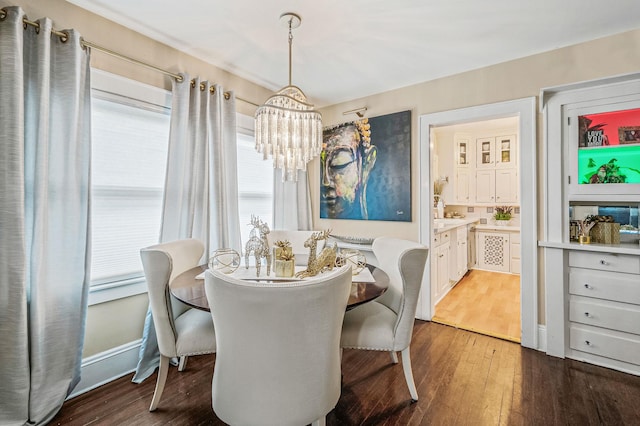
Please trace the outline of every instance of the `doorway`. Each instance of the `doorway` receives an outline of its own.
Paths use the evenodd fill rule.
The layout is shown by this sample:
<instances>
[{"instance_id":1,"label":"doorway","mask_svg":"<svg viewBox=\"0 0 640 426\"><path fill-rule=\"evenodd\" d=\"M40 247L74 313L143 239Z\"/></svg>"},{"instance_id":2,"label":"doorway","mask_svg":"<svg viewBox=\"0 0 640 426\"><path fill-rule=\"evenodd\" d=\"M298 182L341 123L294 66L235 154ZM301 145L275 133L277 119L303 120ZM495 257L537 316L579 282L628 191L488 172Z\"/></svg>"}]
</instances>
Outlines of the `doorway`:
<instances>
[{"instance_id":1,"label":"doorway","mask_svg":"<svg viewBox=\"0 0 640 426\"><path fill-rule=\"evenodd\" d=\"M431 168L438 205L434 214L437 218L435 227L433 244L431 292L436 302L432 321L520 343L521 338L520 327L520 210L518 188L519 118L514 116L468 123L432 127L431 132L432 161ZM510 209L508 226L497 225L494 216L496 208ZM450 229L456 222L462 225Z\"/></svg>"},{"instance_id":2,"label":"doorway","mask_svg":"<svg viewBox=\"0 0 640 426\"><path fill-rule=\"evenodd\" d=\"M519 165L520 189L521 254L520 295L521 305L520 320L522 346L538 349L538 339L537 242L536 162L536 98L525 98L516 100L424 115L420 117L420 239L422 243L430 247L430 257L434 253L431 241L433 235L433 185L432 170L433 148L432 132L437 127L468 123L508 117L519 117L518 134L520 138L520 157L524 159ZM417 316L422 319L431 320L435 312L436 301L431 289L431 265L428 261L425 271Z\"/></svg>"}]
</instances>

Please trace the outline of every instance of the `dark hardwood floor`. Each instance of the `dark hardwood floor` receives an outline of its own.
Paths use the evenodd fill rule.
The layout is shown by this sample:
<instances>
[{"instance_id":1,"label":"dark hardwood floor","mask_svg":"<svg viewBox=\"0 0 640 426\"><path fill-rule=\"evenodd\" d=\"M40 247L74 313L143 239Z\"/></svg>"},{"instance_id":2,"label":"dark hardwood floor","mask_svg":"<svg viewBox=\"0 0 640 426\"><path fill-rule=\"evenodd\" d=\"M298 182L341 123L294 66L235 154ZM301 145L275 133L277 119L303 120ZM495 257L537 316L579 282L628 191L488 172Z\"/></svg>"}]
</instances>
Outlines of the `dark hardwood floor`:
<instances>
[{"instance_id":1,"label":"dark hardwood floor","mask_svg":"<svg viewBox=\"0 0 640 426\"><path fill-rule=\"evenodd\" d=\"M411 349L413 370L420 400L412 404L405 384L401 364L391 365L389 353L367 351L345 350L343 357L343 391L337 406L327 417L327 425L627 425L640 424L640 377L575 361L558 359L533 350L521 348L518 344L430 322L416 321ZM179 373L176 368L171 368L163 396L157 411L151 414L148 410L155 384L155 374L141 385L131 384L129 375L66 402L50 425L212 425L223 424L211 410L211 381L215 356L190 357L186 371Z\"/></svg>"}]
</instances>

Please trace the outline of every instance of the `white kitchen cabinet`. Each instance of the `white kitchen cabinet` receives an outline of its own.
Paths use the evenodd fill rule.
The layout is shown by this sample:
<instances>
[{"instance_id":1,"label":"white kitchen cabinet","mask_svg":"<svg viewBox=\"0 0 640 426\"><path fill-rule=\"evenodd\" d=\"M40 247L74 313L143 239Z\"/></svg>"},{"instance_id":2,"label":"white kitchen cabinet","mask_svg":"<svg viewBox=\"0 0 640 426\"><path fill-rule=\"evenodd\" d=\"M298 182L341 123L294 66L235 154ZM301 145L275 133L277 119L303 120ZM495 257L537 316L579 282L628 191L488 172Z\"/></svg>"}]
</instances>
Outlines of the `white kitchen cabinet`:
<instances>
[{"instance_id":1,"label":"white kitchen cabinet","mask_svg":"<svg viewBox=\"0 0 640 426\"><path fill-rule=\"evenodd\" d=\"M510 272L510 237L508 232L477 231L478 245L477 261L479 269L501 272Z\"/></svg>"},{"instance_id":2,"label":"white kitchen cabinet","mask_svg":"<svg viewBox=\"0 0 640 426\"><path fill-rule=\"evenodd\" d=\"M495 169L495 200L496 204L514 203L518 203L518 182L517 169Z\"/></svg>"},{"instance_id":3,"label":"white kitchen cabinet","mask_svg":"<svg viewBox=\"0 0 640 426\"><path fill-rule=\"evenodd\" d=\"M455 178L455 185L454 198L456 203L464 205L468 204L472 198L471 187L472 189L471 179L471 175L473 172L468 168L457 168Z\"/></svg>"},{"instance_id":4,"label":"white kitchen cabinet","mask_svg":"<svg viewBox=\"0 0 640 426\"><path fill-rule=\"evenodd\" d=\"M504 204L515 204L519 202L519 190L517 170L517 141L515 135L495 136L475 139L469 134L461 133L455 135L454 154L455 162L453 199L456 204L463 205L485 204L489 205Z\"/></svg>"},{"instance_id":5,"label":"white kitchen cabinet","mask_svg":"<svg viewBox=\"0 0 640 426\"><path fill-rule=\"evenodd\" d=\"M495 170L484 169L486 170L476 170L475 189L475 201L478 203L482 203L495 204Z\"/></svg>"},{"instance_id":6,"label":"white kitchen cabinet","mask_svg":"<svg viewBox=\"0 0 640 426\"><path fill-rule=\"evenodd\" d=\"M510 235L510 272L514 274L520 274L520 266L521 262L520 257L520 232L511 232Z\"/></svg>"},{"instance_id":7,"label":"white kitchen cabinet","mask_svg":"<svg viewBox=\"0 0 640 426\"><path fill-rule=\"evenodd\" d=\"M516 135L506 135L504 136L497 136L495 139L495 164L496 168L517 168L517 150Z\"/></svg>"},{"instance_id":8,"label":"white kitchen cabinet","mask_svg":"<svg viewBox=\"0 0 640 426\"><path fill-rule=\"evenodd\" d=\"M495 138L491 137L486 138L481 138L476 140L476 169L489 168L495 168Z\"/></svg>"},{"instance_id":9,"label":"white kitchen cabinet","mask_svg":"<svg viewBox=\"0 0 640 426\"><path fill-rule=\"evenodd\" d=\"M467 168L474 163L473 159L473 155L472 136L468 134L463 134L457 133L454 137L455 143L455 163L457 167Z\"/></svg>"},{"instance_id":10,"label":"white kitchen cabinet","mask_svg":"<svg viewBox=\"0 0 640 426\"><path fill-rule=\"evenodd\" d=\"M436 281L434 298L437 303L448 292L451 287L450 276L450 230L434 235L433 257L434 256L431 264L432 270L432 279Z\"/></svg>"},{"instance_id":11,"label":"white kitchen cabinet","mask_svg":"<svg viewBox=\"0 0 640 426\"><path fill-rule=\"evenodd\" d=\"M456 267L455 271L454 282L458 282L466 273L468 269L468 264L467 266L468 258L468 243L467 226L461 226L456 229Z\"/></svg>"}]
</instances>

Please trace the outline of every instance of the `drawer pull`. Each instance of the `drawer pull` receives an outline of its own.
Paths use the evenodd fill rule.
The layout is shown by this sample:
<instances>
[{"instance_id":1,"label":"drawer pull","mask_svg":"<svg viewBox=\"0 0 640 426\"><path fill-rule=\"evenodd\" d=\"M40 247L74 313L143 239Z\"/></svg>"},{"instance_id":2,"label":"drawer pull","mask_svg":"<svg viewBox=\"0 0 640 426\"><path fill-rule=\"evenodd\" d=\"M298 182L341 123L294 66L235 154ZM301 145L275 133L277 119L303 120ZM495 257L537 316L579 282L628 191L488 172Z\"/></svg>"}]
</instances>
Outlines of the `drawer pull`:
<instances>
[{"instance_id":1,"label":"drawer pull","mask_svg":"<svg viewBox=\"0 0 640 426\"><path fill-rule=\"evenodd\" d=\"M609 263L603 259L601 259L600 262L601 265L608 265Z\"/></svg>"},{"instance_id":2,"label":"drawer pull","mask_svg":"<svg viewBox=\"0 0 640 426\"><path fill-rule=\"evenodd\" d=\"M592 316L588 313L590 312L585 312L585 316L588 318L589 318Z\"/></svg>"},{"instance_id":3,"label":"drawer pull","mask_svg":"<svg viewBox=\"0 0 640 426\"><path fill-rule=\"evenodd\" d=\"M589 289L591 289L594 288L587 283L585 283L584 286L584 288Z\"/></svg>"},{"instance_id":4,"label":"drawer pull","mask_svg":"<svg viewBox=\"0 0 640 426\"><path fill-rule=\"evenodd\" d=\"M587 346L591 346L591 342L587 340L586 339L585 343Z\"/></svg>"}]
</instances>

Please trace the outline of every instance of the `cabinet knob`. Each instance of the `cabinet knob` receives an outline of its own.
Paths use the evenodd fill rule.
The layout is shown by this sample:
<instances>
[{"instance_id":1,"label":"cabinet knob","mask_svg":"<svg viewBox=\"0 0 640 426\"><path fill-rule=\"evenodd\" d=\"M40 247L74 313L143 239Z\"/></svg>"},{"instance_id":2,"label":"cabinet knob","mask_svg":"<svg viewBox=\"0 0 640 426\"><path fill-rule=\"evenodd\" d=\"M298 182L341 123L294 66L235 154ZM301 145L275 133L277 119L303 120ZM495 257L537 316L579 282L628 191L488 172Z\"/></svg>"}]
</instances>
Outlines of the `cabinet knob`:
<instances>
[{"instance_id":1,"label":"cabinet knob","mask_svg":"<svg viewBox=\"0 0 640 426\"><path fill-rule=\"evenodd\" d=\"M592 316L588 313L590 312L585 312L585 317L589 318Z\"/></svg>"},{"instance_id":2,"label":"cabinet knob","mask_svg":"<svg viewBox=\"0 0 640 426\"><path fill-rule=\"evenodd\" d=\"M587 346L591 346L591 342L587 340L586 339L585 343Z\"/></svg>"},{"instance_id":3,"label":"cabinet knob","mask_svg":"<svg viewBox=\"0 0 640 426\"><path fill-rule=\"evenodd\" d=\"M608 265L608 262L603 259L601 261L600 259L600 264L603 265Z\"/></svg>"},{"instance_id":4,"label":"cabinet knob","mask_svg":"<svg viewBox=\"0 0 640 426\"><path fill-rule=\"evenodd\" d=\"M588 283L585 283L584 286L584 288L588 289L592 289L592 285L591 287Z\"/></svg>"}]
</instances>

